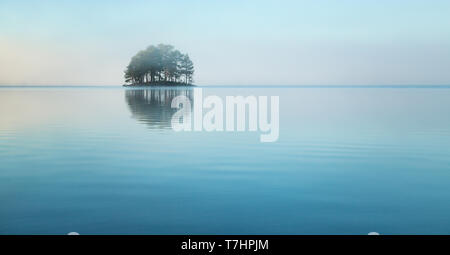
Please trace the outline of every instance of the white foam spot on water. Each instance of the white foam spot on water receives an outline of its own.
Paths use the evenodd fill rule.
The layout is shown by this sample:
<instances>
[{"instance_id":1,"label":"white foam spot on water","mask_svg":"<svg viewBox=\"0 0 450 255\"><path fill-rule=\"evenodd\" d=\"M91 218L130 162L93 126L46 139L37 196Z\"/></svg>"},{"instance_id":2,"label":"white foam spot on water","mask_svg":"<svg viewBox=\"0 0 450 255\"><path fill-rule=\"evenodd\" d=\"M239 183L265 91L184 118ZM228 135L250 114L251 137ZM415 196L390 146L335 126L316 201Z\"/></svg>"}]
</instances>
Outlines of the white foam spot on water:
<instances>
[{"instance_id":1,"label":"white foam spot on water","mask_svg":"<svg viewBox=\"0 0 450 255\"><path fill-rule=\"evenodd\" d=\"M66 235L81 235L77 232L70 232Z\"/></svg>"},{"instance_id":2,"label":"white foam spot on water","mask_svg":"<svg viewBox=\"0 0 450 255\"><path fill-rule=\"evenodd\" d=\"M381 235L377 232L369 232L368 235Z\"/></svg>"}]
</instances>

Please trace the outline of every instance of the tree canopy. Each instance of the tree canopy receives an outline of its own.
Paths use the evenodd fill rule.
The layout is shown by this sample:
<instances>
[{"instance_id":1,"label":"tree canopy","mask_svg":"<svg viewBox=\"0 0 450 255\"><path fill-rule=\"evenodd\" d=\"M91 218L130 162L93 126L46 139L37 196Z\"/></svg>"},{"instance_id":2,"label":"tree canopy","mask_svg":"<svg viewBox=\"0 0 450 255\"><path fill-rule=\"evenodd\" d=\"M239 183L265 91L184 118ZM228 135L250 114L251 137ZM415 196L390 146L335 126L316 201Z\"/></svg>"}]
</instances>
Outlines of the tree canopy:
<instances>
[{"instance_id":1,"label":"tree canopy","mask_svg":"<svg viewBox=\"0 0 450 255\"><path fill-rule=\"evenodd\" d=\"M183 54L170 45L160 44L156 46L151 45L144 50L139 51L131 60L125 71L125 81L133 85L140 85L163 84L171 85L184 84L192 84L193 80L194 66L188 55L189 54Z\"/></svg>"}]
</instances>

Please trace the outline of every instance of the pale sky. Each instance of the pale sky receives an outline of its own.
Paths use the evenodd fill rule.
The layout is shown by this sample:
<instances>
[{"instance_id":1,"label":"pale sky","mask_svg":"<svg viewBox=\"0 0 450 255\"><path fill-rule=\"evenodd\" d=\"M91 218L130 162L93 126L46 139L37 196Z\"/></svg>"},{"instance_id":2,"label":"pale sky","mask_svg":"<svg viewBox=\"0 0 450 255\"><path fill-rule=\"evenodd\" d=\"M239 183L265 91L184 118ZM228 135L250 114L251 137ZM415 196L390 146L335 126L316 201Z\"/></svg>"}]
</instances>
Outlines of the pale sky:
<instances>
[{"instance_id":1,"label":"pale sky","mask_svg":"<svg viewBox=\"0 0 450 255\"><path fill-rule=\"evenodd\" d=\"M0 0L0 85L119 85L124 83L123 71L134 54L152 44L164 43L173 45L181 51L189 54L195 65L195 83L201 85L343 85L450 84L450 0L374 0L248 1L242 0L208 1L108 1Z\"/></svg>"}]
</instances>

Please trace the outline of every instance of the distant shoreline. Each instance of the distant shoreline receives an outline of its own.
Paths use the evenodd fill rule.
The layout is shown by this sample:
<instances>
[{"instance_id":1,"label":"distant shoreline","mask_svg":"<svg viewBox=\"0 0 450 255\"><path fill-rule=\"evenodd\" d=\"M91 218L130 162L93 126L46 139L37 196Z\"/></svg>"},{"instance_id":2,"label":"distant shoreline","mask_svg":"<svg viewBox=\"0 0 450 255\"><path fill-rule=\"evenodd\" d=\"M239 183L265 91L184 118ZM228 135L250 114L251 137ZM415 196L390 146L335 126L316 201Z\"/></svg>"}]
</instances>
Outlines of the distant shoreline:
<instances>
[{"instance_id":1,"label":"distant shoreline","mask_svg":"<svg viewBox=\"0 0 450 255\"><path fill-rule=\"evenodd\" d=\"M191 87L195 86L194 84L177 82L153 82L151 83L133 84L127 84L121 85L124 87Z\"/></svg>"}]
</instances>

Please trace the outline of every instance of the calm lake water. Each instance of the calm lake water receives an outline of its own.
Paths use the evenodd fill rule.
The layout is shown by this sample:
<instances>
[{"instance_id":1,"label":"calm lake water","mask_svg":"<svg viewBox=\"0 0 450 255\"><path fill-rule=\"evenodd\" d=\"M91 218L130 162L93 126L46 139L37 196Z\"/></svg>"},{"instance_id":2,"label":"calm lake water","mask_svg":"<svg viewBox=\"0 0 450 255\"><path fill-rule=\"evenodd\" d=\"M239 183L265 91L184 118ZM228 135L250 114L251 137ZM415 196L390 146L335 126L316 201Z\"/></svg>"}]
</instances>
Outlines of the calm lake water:
<instances>
[{"instance_id":1,"label":"calm lake water","mask_svg":"<svg viewBox=\"0 0 450 255\"><path fill-rule=\"evenodd\" d=\"M384 234L450 234L450 88L397 88L393 87L363 88L310 88L306 87L286 88L203 88L203 95L233 96L238 95L278 95L280 102L280 139L273 143L259 143L260 132L174 132L169 121L175 111L170 106L171 98L181 94L192 98L192 89L127 89L120 87L90 88L60 87L20 88L2 87L0 91L0 234L66 234L73 231L83 234L364 234L374 231Z\"/></svg>"}]
</instances>

